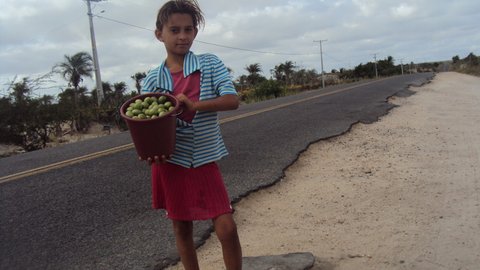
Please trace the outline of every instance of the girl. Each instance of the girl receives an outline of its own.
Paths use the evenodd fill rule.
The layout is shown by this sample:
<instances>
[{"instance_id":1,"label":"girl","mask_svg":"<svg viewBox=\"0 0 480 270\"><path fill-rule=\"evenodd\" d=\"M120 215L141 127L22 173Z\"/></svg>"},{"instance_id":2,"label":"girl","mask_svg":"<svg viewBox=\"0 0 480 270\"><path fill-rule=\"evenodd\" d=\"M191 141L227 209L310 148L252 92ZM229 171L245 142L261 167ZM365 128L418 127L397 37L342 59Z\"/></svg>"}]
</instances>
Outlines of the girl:
<instances>
[{"instance_id":1,"label":"girl","mask_svg":"<svg viewBox=\"0 0 480 270\"><path fill-rule=\"evenodd\" d=\"M239 100L228 71L220 59L212 54L195 55L190 50L200 25L204 25L204 17L196 1L180 0L171 0L162 6L157 14L155 36L166 48L167 58L160 66L150 71L143 83L142 93L157 92L166 92L173 93L185 108L183 113L177 118L176 143L174 154L169 157L149 157L147 161L152 169L152 200L153 208L166 210L168 218L172 220L177 247L184 269L199 269L193 238L193 220L202 220L211 219L222 247L224 261L227 269L242 269L242 253L236 226L232 216L232 210L226 189L216 161L228 154L220 132L217 111L236 109L239 105Z\"/></svg>"}]
</instances>

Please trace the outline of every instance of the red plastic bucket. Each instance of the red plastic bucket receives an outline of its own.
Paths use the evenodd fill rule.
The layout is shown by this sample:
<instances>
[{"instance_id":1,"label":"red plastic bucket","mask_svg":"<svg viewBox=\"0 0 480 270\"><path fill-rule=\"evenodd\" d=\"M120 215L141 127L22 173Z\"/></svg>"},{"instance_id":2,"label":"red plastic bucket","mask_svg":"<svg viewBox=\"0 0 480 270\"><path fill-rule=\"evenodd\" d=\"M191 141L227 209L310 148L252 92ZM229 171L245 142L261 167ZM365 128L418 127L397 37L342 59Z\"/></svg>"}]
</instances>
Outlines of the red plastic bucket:
<instances>
[{"instance_id":1,"label":"red plastic bucket","mask_svg":"<svg viewBox=\"0 0 480 270\"><path fill-rule=\"evenodd\" d=\"M120 111L122 117L127 125L133 142L138 155L143 159L147 159L149 156L153 160L156 155L160 157L165 154L166 158L174 152L176 135L176 120L179 109L179 102L173 95L162 93L149 93L133 97L128 100L121 106ZM161 96L166 96L168 101L172 102L174 109L159 117L152 119L133 119L125 114L129 105L139 99L143 100L147 97L151 97L153 96L158 98Z\"/></svg>"}]
</instances>

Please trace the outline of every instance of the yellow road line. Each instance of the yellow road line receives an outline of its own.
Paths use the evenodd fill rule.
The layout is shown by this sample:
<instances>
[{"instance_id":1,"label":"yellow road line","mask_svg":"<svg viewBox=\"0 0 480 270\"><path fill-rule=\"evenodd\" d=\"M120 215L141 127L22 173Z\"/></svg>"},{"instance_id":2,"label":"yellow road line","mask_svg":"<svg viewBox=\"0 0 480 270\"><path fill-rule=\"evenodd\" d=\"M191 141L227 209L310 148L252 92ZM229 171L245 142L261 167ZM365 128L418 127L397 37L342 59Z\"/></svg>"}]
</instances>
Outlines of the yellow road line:
<instances>
[{"instance_id":1,"label":"yellow road line","mask_svg":"<svg viewBox=\"0 0 480 270\"><path fill-rule=\"evenodd\" d=\"M29 176L48 171L54 169L60 168L77 163L93 159L129 149L133 147L133 143L130 143L105 150L66 160L39 167L21 172L5 176L0 178L0 184L21 178Z\"/></svg>"},{"instance_id":2,"label":"yellow road line","mask_svg":"<svg viewBox=\"0 0 480 270\"><path fill-rule=\"evenodd\" d=\"M321 97L330 95L334 94L355 88L360 86L364 86L372 83L374 82L368 82L366 83L365 83L336 90L330 92L324 93L309 97L294 101L287 103L282 104L250 112L222 119L219 121L221 124L244 118L262 113L285 107L304 102Z\"/></svg>"},{"instance_id":3,"label":"yellow road line","mask_svg":"<svg viewBox=\"0 0 480 270\"><path fill-rule=\"evenodd\" d=\"M74 164L119 152L130 149L134 147L133 143L123 145L119 146L97 152L74 158L54 163L17 173L1 177L0 178L0 184L15 180L21 178L34 175L54 169L65 167ZM381 80L376 80L340 89L325 93L282 104L234 116L222 119L218 122L221 124L252 116L285 107L304 102L317 98L334 94L370 84Z\"/></svg>"}]
</instances>

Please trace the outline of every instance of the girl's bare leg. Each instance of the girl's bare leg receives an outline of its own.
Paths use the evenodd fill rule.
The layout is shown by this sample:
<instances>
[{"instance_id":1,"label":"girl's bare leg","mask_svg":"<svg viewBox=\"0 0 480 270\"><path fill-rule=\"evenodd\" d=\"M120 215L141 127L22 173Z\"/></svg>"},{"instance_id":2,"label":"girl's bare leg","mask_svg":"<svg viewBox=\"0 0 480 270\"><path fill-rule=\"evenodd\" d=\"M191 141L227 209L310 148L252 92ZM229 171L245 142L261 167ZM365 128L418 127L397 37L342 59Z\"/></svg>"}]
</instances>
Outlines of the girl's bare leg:
<instances>
[{"instance_id":1,"label":"girl's bare leg","mask_svg":"<svg viewBox=\"0 0 480 270\"><path fill-rule=\"evenodd\" d=\"M183 265L186 270L199 270L198 260L193 240L193 221L183 221L173 220L173 227L176 239L176 245Z\"/></svg>"},{"instance_id":2,"label":"girl's bare leg","mask_svg":"<svg viewBox=\"0 0 480 270\"><path fill-rule=\"evenodd\" d=\"M220 242L222 247L223 256L225 264L227 270L238 270L242 269L242 252L236 225L230 212L213 219L215 231Z\"/></svg>"}]
</instances>

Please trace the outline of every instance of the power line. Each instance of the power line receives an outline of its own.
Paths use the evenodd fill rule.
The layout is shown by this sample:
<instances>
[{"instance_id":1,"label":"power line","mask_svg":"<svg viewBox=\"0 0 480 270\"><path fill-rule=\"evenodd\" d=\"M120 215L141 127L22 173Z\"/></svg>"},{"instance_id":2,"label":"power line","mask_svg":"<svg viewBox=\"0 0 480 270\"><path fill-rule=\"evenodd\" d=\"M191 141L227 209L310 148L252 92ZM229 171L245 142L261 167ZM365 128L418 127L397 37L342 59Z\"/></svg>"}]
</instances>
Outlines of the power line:
<instances>
[{"instance_id":1,"label":"power line","mask_svg":"<svg viewBox=\"0 0 480 270\"><path fill-rule=\"evenodd\" d=\"M319 55L319 53L289 53L279 52L265 51L250 49L224 45L216 43L208 42L196 39L196 42L213 46L230 49L257 53L266 54L279 55L302 56L314 56ZM155 31L153 29L140 26L107 17L99 15L93 15L93 16L109 21L120 24L139 29L151 32ZM346 64L346 62L338 59L326 53L322 52L320 54L323 54L333 60L339 63Z\"/></svg>"},{"instance_id":2,"label":"power line","mask_svg":"<svg viewBox=\"0 0 480 270\"><path fill-rule=\"evenodd\" d=\"M249 49L225 45L209 42L203 41L196 39L195 41L200 43L224 48L251 52L265 54L281 55L302 56L308 56L319 55L316 53L310 53L306 54L304 53L287 53L279 52L265 51ZM151 29L139 26L129 23L110 18L103 16L97 15L93 15L96 17L117 23L136 28L152 32L155 30Z\"/></svg>"},{"instance_id":3,"label":"power line","mask_svg":"<svg viewBox=\"0 0 480 270\"><path fill-rule=\"evenodd\" d=\"M206 44L215 46L220 47L237 50L252 52L264 54L282 55L299 56L310 56L317 55L319 54L312 53L308 54L294 53L286 53L278 52L262 51L250 49L241 48L223 45L213 43L197 40L195 41Z\"/></svg>"},{"instance_id":4,"label":"power line","mask_svg":"<svg viewBox=\"0 0 480 270\"><path fill-rule=\"evenodd\" d=\"M339 63L346 64L344 65L350 64L346 62L338 59L332 56L331 55L324 52L323 51L323 55L324 55L329 58Z\"/></svg>"},{"instance_id":5,"label":"power line","mask_svg":"<svg viewBox=\"0 0 480 270\"><path fill-rule=\"evenodd\" d=\"M139 26L124 22L110 18L99 15L95 15L95 14L92 16L96 17L117 23L140 29L145 30L152 32L154 30Z\"/></svg>"}]
</instances>

